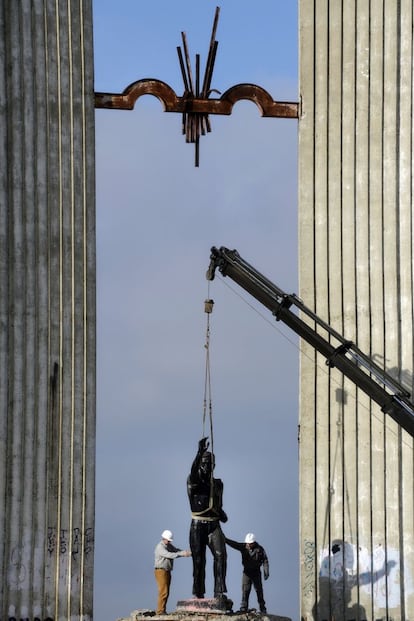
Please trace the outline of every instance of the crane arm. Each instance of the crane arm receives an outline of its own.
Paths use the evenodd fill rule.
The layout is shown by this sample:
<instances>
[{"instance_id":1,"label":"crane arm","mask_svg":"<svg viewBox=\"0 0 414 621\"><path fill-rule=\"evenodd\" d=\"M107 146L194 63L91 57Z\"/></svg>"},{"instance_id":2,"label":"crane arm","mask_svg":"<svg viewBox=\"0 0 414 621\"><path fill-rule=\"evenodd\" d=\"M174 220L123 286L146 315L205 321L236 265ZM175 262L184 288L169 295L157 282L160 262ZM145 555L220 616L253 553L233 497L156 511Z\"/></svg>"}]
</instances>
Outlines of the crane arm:
<instances>
[{"instance_id":1,"label":"crane arm","mask_svg":"<svg viewBox=\"0 0 414 621\"><path fill-rule=\"evenodd\" d=\"M358 387L380 406L382 411L390 416L406 431L414 438L414 406L409 399L410 395L399 383L358 348L352 341L348 341L303 304L295 294L287 294L243 259L236 250L230 250L224 247L212 247L206 278L213 281L217 268L223 276L229 277L268 309L275 317L277 321L281 321L324 356L329 367L336 367ZM328 332L329 340L325 339L317 330L317 326ZM306 321L301 317L308 317ZM301 316L296 313L300 310ZM332 344L336 341L337 345Z\"/></svg>"}]
</instances>

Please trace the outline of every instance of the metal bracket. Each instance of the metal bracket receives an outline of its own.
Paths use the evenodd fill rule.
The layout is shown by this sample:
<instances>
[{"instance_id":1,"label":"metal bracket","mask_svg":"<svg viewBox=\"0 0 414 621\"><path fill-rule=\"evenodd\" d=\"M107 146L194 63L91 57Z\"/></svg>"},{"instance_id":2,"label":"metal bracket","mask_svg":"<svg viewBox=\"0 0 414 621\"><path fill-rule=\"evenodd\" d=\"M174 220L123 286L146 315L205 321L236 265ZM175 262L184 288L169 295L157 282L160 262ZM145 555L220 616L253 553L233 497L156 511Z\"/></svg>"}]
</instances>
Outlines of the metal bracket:
<instances>
[{"instance_id":1,"label":"metal bracket","mask_svg":"<svg viewBox=\"0 0 414 621\"><path fill-rule=\"evenodd\" d=\"M333 353L326 359L325 364L331 368L335 367L335 358L339 355L341 355L347 353L349 349L353 346L353 342L351 341L346 341L343 343L335 349Z\"/></svg>"}]
</instances>

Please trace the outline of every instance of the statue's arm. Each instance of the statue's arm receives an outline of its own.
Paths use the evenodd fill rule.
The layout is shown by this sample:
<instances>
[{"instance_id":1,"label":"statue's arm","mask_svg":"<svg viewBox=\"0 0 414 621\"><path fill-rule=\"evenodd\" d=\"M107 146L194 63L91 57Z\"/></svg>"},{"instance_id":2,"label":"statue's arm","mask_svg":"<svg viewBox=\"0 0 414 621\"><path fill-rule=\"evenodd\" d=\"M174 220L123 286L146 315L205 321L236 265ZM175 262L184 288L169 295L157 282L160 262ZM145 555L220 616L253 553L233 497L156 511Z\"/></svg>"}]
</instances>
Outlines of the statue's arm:
<instances>
[{"instance_id":1,"label":"statue's arm","mask_svg":"<svg viewBox=\"0 0 414 621\"><path fill-rule=\"evenodd\" d=\"M208 438L202 438L199 442L198 446L198 450L195 457L191 467L190 475L189 476L189 480L193 483L197 482L199 478L199 469L201 461L203 454L207 449L208 445Z\"/></svg>"},{"instance_id":2,"label":"statue's arm","mask_svg":"<svg viewBox=\"0 0 414 621\"><path fill-rule=\"evenodd\" d=\"M220 521L224 523L228 521L228 517L226 513L222 508L223 488L223 484L221 479L213 479L213 483L215 491L216 505L216 512Z\"/></svg>"}]
</instances>

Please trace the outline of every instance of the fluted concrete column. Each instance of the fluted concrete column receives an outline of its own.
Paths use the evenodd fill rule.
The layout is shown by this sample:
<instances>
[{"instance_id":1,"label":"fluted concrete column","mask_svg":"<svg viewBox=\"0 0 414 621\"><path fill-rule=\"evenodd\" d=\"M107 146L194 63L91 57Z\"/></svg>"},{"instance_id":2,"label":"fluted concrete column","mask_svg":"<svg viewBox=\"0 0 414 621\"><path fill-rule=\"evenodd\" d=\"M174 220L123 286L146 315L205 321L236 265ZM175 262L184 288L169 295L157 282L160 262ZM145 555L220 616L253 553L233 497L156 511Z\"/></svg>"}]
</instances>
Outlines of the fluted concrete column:
<instances>
[{"instance_id":1,"label":"fluted concrete column","mask_svg":"<svg viewBox=\"0 0 414 621\"><path fill-rule=\"evenodd\" d=\"M300 294L306 304L339 332L356 344L413 393L413 311L414 289L413 266L413 4L411 0L300 0L300 85L302 100L299 148ZM301 354L300 457L301 531L301 614L305 620L388 619L399 621L414 619L414 526L413 439L350 382L328 366L305 344Z\"/></svg>"},{"instance_id":2,"label":"fluted concrete column","mask_svg":"<svg viewBox=\"0 0 414 621\"><path fill-rule=\"evenodd\" d=\"M95 232L93 59L91 0L0 0L0 431L0 619L78 620L92 618L94 529L95 406Z\"/></svg>"}]
</instances>

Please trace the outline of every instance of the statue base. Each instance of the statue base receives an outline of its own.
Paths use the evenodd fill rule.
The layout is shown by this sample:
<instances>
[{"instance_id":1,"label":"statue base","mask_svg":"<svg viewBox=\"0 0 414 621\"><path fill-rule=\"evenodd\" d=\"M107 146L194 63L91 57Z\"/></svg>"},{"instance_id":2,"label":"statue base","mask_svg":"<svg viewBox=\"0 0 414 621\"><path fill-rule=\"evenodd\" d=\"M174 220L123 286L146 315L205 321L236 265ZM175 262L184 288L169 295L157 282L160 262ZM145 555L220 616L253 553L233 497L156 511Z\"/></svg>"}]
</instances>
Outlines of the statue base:
<instances>
[{"instance_id":1,"label":"statue base","mask_svg":"<svg viewBox=\"0 0 414 621\"><path fill-rule=\"evenodd\" d=\"M240 612L225 611L212 606L217 606L217 599L191 599L177 602L177 610L168 614L158 616L154 610L144 609L135 610L126 618L118 618L117 621L223 621L222 615L225 614L231 616L231 621L292 621L292 619L287 617L257 612L255 609L250 609L246 612ZM203 608L199 604L205 602L210 602L210 608L206 603Z\"/></svg>"},{"instance_id":2,"label":"statue base","mask_svg":"<svg viewBox=\"0 0 414 621\"><path fill-rule=\"evenodd\" d=\"M224 614L232 612L233 602L225 595L214 598L195 598L178 601L176 611L180 613L182 612L201 613L201 614L205 613Z\"/></svg>"}]
</instances>

